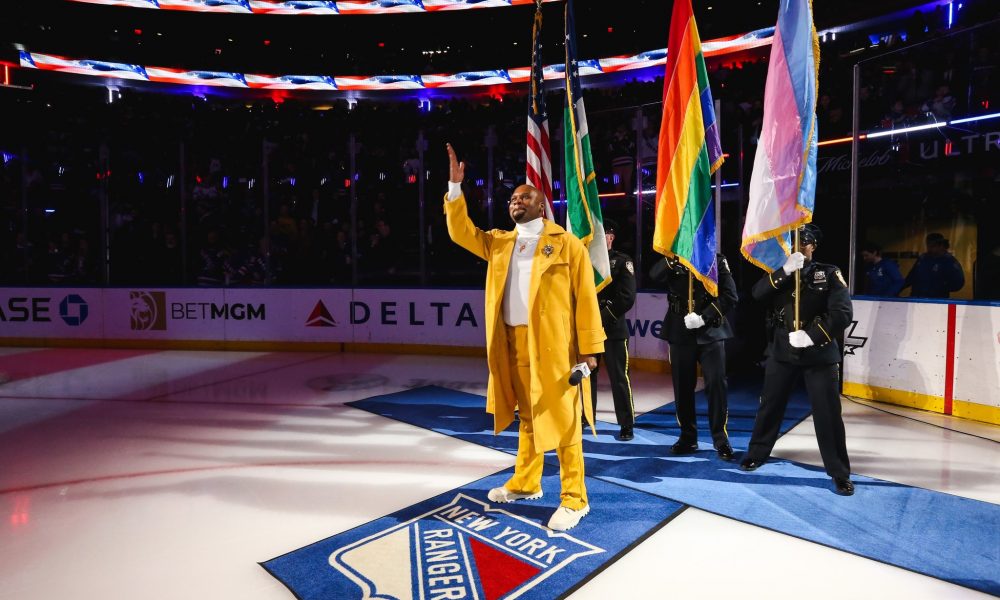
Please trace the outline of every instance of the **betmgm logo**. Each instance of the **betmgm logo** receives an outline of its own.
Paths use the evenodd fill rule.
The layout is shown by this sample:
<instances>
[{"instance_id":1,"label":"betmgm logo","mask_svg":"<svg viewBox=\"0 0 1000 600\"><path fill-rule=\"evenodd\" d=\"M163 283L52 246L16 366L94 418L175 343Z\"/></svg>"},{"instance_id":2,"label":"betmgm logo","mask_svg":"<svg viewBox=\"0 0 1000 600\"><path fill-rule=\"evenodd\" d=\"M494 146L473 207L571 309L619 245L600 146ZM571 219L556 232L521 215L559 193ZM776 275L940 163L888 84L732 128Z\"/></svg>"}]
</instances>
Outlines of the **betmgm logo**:
<instances>
[{"instance_id":1,"label":"betmgm logo","mask_svg":"<svg viewBox=\"0 0 1000 600\"><path fill-rule=\"evenodd\" d=\"M533 522L459 493L450 503L435 508L409 521L392 526L339 549L329 555L329 564L356 585L364 598L393 598L401 600L513 599L525 594L578 559L606 551L564 533L556 533Z\"/></svg>"},{"instance_id":2,"label":"betmgm logo","mask_svg":"<svg viewBox=\"0 0 1000 600\"><path fill-rule=\"evenodd\" d=\"M166 300L164 292L131 291L129 295L130 329L134 331L144 331L148 330L159 331L166 330Z\"/></svg>"}]
</instances>

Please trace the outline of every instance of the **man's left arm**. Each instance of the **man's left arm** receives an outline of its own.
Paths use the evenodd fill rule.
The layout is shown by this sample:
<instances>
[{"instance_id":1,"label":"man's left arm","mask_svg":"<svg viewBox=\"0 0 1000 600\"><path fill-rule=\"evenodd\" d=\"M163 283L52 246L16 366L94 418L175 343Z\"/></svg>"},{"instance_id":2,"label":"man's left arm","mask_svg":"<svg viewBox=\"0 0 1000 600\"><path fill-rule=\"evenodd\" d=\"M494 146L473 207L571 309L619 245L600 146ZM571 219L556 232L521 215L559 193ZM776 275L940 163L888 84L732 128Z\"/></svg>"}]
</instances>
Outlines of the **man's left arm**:
<instances>
[{"instance_id":1,"label":"man's left arm","mask_svg":"<svg viewBox=\"0 0 1000 600\"><path fill-rule=\"evenodd\" d=\"M603 353L606 336L601 319L594 279L594 273L592 264L583 246L580 244L570 250L571 284L573 288L576 336L579 355L586 357Z\"/></svg>"},{"instance_id":2,"label":"man's left arm","mask_svg":"<svg viewBox=\"0 0 1000 600\"><path fill-rule=\"evenodd\" d=\"M805 326L805 331L816 346L823 346L835 340L846 328L851 323L853 316L853 309L850 294L845 280L839 269L835 268L828 279L830 283L830 291L827 297L826 312Z\"/></svg>"}]
</instances>

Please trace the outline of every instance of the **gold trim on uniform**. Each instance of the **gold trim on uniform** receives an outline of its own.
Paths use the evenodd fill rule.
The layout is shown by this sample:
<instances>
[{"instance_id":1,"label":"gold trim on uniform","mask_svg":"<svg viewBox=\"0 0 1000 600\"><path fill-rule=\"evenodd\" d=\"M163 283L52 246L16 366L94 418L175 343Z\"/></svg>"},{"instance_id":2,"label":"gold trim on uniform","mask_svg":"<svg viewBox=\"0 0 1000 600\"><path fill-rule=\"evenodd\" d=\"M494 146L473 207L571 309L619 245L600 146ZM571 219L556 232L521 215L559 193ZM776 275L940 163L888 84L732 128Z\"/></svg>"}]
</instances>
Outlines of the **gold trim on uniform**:
<instances>
[{"instance_id":1,"label":"gold trim on uniform","mask_svg":"<svg viewBox=\"0 0 1000 600\"><path fill-rule=\"evenodd\" d=\"M840 270L836 268L835 273L835 274L837 278L844 286L844 287L848 287L848 286Z\"/></svg>"}]
</instances>

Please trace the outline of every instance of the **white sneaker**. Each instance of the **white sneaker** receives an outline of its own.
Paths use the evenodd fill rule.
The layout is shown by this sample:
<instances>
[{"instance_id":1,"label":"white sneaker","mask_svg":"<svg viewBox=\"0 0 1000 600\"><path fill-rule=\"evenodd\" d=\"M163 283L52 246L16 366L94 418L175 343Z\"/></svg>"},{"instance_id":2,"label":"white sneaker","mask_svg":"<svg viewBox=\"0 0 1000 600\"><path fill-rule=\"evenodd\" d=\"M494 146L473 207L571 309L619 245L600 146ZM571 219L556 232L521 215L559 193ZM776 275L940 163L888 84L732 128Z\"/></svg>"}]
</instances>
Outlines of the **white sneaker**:
<instances>
[{"instance_id":1,"label":"white sneaker","mask_svg":"<svg viewBox=\"0 0 1000 600\"><path fill-rule=\"evenodd\" d=\"M552 530L557 531L566 531L576 526L583 517L589 513L590 507L589 503L582 508L577 510L561 506L557 509L550 519L547 526Z\"/></svg>"},{"instance_id":2,"label":"white sneaker","mask_svg":"<svg viewBox=\"0 0 1000 600\"><path fill-rule=\"evenodd\" d=\"M541 498L543 494L541 490L532 494L526 494L513 492L502 486L491 489L488 494L489 501L499 503L508 503L524 499L531 500Z\"/></svg>"}]
</instances>

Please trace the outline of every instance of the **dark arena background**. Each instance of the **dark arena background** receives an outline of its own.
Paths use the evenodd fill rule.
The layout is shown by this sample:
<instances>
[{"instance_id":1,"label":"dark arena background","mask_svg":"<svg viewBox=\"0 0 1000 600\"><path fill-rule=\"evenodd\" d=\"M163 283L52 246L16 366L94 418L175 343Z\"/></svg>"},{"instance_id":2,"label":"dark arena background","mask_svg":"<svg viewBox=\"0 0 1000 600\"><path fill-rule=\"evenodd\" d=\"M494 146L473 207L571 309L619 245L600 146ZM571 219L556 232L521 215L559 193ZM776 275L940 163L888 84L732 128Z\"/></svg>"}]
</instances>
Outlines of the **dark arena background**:
<instances>
[{"instance_id":1,"label":"dark arena background","mask_svg":"<svg viewBox=\"0 0 1000 600\"><path fill-rule=\"evenodd\" d=\"M4 4L0 31L0 599L339 599L982 598L1000 596L1000 2L994 0L243 0L17 0ZM449 142L465 164L462 190L470 219L482 230L513 230L508 201L540 163L542 137L548 145L551 222L578 223L579 190L596 184L583 223L615 233L613 247L635 283L634 301L624 312L625 409L613 400L609 353L595 376L597 425L583 439L589 514L567 532L547 525L560 503L559 461L547 454L540 498L507 504L489 498L511 476L519 424L495 435L487 406L489 312L487 262L452 241L444 208L449 187ZM840 496L820 453L825 417L814 414L811 384L795 387L777 428L780 437L764 466L745 470L776 322L754 286L770 275L746 257L744 233L756 226L761 160L797 120L775 127L770 82L782 76L814 119L813 169L791 179L816 191L810 219L822 231L815 260L838 267L842 285L852 305L850 323L827 341L841 350L836 370L854 494ZM723 315L734 335L720 344L729 405L723 429L736 455L729 461L709 435L713 370L698 371L695 419L702 436L688 453L668 341L672 305L684 300L652 273L664 257L654 248L667 201L661 168L684 159L666 134L684 108L664 100L674 2L692 7L706 71L697 84L715 101L696 111L702 142L713 117L725 162L701 186L712 207L703 220L732 274L738 299ZM813 47L808 37L790 37L782 17L811 9L818 62L804 71L786 57ZM594 174L582 184L573 170L585 139ZM525 143L545 115L549 133Z\"/></svg>"}]
</instances>

